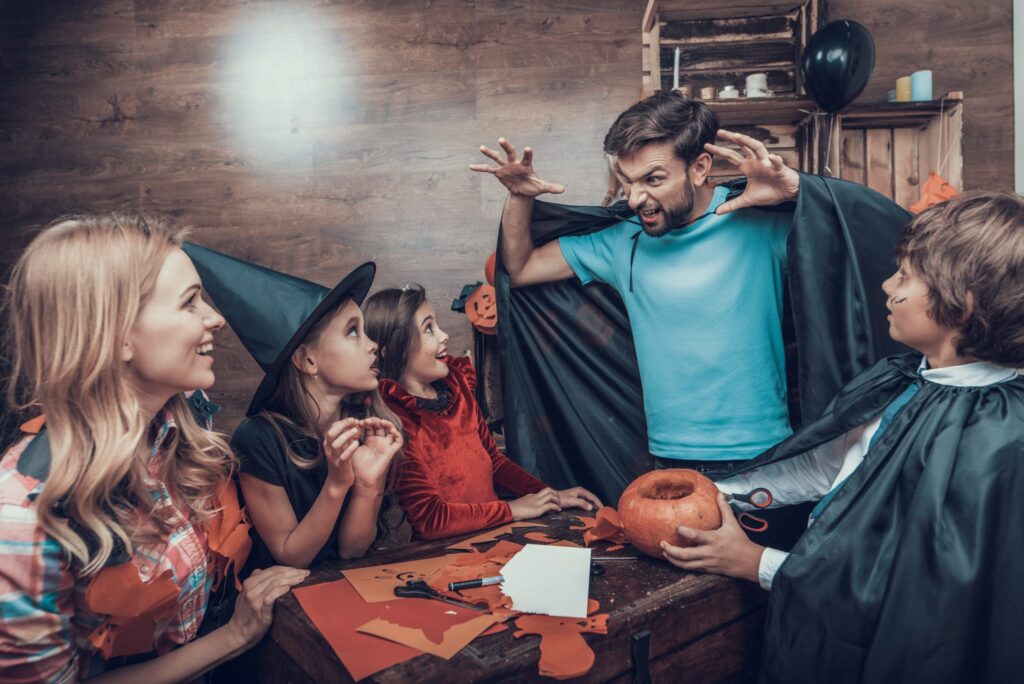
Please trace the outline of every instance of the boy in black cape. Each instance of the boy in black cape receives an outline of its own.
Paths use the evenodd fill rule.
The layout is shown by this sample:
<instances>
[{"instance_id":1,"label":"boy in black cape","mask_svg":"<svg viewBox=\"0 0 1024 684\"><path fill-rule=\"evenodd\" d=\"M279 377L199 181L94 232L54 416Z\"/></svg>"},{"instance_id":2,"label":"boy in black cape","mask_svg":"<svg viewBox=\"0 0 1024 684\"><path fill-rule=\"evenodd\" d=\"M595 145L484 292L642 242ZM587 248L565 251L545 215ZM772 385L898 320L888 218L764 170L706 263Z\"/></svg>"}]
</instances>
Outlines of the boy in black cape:
<instances>
[{"instance_id":1,"label":"boy in black cape","mask_svg":"<svg viewBox=\"0 0 1024 684\"><path fill-rule=\"evenodd\" d=\"M719 484L723 527L710 533L679 527L680 534L695 545L684 548L663 544L664 557L679 567L756 580L771 592L760 677L764 682L998 682L1018 679L1024 633L1024 551L1021 547L1024 510L1024 381L1014 369L1024 367L1024 199L1009 194L969 193L922 212L906 228L896 248L898 271L884 283L891 337L918 351L883 359L847 384L817 419ZM726 497L756 487L768 487L777 506L816 501L810 525L789 554L755 545L739 528Z\"/></svg>"}]
</instances>

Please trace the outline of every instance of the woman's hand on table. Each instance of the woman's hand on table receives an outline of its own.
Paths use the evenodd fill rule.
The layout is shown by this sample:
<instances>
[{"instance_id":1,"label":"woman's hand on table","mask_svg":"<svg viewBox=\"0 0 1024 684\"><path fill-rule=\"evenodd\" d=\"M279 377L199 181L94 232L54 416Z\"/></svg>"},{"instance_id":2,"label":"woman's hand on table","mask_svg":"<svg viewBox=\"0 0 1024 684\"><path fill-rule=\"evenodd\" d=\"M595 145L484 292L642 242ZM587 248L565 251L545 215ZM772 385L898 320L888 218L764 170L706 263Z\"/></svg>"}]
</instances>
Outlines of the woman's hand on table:
<instances>
[{"instance_id":1,"label":"woman's hand on table","mask_svg":"<svg viewBox=\"0 0 1024 684\"><path fill-rule=\"evenodd\" d=\"M582 487L574 487L568 489L555 491L559 498L559 502L562 509L569 508L578 508L589 511L600 509L603 505L598 497L588 490Z\"/></svg>"},{"instance_id":2,"label":"woman's hand on table","mask_svg":"<svg viewBox=\"0 0 1024 684\"><path fill-rule=\"evenodd\" d=\"M719 493L717 501L722 517L722 525L718 530L704 531L679 525L678 532L681 537L692 542L694 546L680 547L661 541L661 547L664 558L681 569L719 574L757 582L760 562L764 547L750 541L739 524L724 495Z\"/></svg>"},{"instance_id":3,"label":"woman's hand on table","mask_svg":"<svg viewBox=\"0 0 1024 684\"><path fill-rule=\"evenodd\" d=\"M539 517L548 512L561 510L560 496L558 492L549 487L533 494L529 494L509 502L513 521L517 521Z\"/></svg>"},{"instance_id":4,"label":"woman's hand on table","mask_svg":"<svg viewBox=\"0 0 1024 684\"><path fill-rule=\"evenodd\" d=\"M243 583L243 588L236 601L233 615L225 627L231 634L234 641L246 648L256 644L268 630L272 622L274 602L290 591L293 586L305 580L309 574L309 570L280 566L275 566L265 570L257 570Z\"/></svg>"}]
</instances>

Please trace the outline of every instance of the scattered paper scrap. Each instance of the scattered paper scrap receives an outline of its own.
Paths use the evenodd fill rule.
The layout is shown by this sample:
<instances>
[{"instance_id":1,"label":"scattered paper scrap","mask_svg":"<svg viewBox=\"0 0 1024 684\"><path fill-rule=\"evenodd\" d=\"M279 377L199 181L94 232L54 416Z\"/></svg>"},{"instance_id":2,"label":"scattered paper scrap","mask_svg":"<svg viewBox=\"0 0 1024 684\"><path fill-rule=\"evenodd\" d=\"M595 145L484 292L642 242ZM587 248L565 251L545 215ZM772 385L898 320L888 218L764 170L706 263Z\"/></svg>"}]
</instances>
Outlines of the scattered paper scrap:
<instances>
[{"instance_id":1,"label":"scattered paper scrap","mask_svg":"<svg viewBox=\"0 0 1024 684\"><path fill-rule=\"evenodd\" d=\"M505 581L500 586L501 592L512 599L512 609L520 612L577 618L586 618L587 614L590 572L590 549L528 544L505 564L500 573Z\"/></svg>"},{"instance_id":2,"label":"scattered paper scrap","mask_svg":"<svg viewBox=\"0 0 1024 684\"><path fill-rule=\"evenodd\" d=\"M548 535L546 532L529 532L524 534L524 538L537 543L544 544L550 544L558 542L558 540Z\"/></svg>"},{"instance_id":3,"label":"scattered paper scrap","mask_svg":"<svg viewBox=\"0 0 1024 684\"><path fill-rule=\"evenodd\" d=\"M430 633L430 626L413 627L394 623L384 618L377 618L358 628L359 632L373 635L415 648L445 659L449 659L495 623L498 619L492 615L482 615L466 610L476 616L465 621L448 626L439 639ZM406 599L410 601L427 599ZM437 631L435 623L433 632Z\"/></svg>"},{"instance_id":4,"label":"scattered paper scrap","mask_svg":"<svg viewBox=\"0 0 1024 684\"><path fill-rule=\"evenodd\" d=\"M515 620L516 631L512 634L517 638L530 634L538 634L541 638L540 646L539 675L561 680L582 676L591 670L595 660L594 652L582 637L582 633L608 634L608 614L595 614L599 607L599 603L591 598L588 602L588 619L576 620L540 615L522 615Z\"/></svg>"},{"instance_id":5,"label":"scattered paper scrap","mask_svg":"<svg viewBox=\"0 0 1024 684\"><path fill-rule=\"evenodd\" d=\"M449 564L456 555L452 555L405 561L341 571L342 575L350 581L363 600L371 603L395 600L394 587L403 585L410 580L421 580L428 581L442 568Z\"/></svg>"},{"instance_id":6,"label":"scattered paper scrap","mask_svg":"<svg viewBox=\"0 0 1024 684\"><path fill-rule=\"evenodd\" d=\"M612 507L606 506L599 509L595 517L583 516L578 517L583 526L575 526L570 529L583 531L584 544L588 546L595 541L608 541L614 544L624 544L629 543L617 511Z\"/></svg>"},{"instance_id":7,"label":"scattered paper scrap","mask_svg":"<svg viewBox=\"0 0 1024 684\"><path fill-rule=\"evenodd\" d=\"M512 533L514 529L526 527L544 527L544 523L518 522L515 522L490 530L466 540L445 547L451 550L461 550L474 551L474 544L481 544L497 540L500 537Z\"/></svg>"}]
</instances>

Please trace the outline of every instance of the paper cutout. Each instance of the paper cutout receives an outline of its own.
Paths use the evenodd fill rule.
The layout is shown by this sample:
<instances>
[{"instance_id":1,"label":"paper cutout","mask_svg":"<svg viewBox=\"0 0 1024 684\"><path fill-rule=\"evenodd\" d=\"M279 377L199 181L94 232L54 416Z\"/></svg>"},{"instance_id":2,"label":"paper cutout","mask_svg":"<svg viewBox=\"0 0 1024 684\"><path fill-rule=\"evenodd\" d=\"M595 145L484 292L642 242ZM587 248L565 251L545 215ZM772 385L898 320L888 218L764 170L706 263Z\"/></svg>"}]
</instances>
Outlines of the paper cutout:
<instances>
[{"instance_id":1,"label":"paper cutout","mask_svg":"<svg viewBox=\"0 0 1024 684\"><path fill-rule=\"evenodd\" d=\"M958 190L942 177L935 172L931 171L928 179L924 184L922 188L922 194L918 201L908 208L911 213L917 214L927 208L950 199L959 194Z\"/></svg>"},{"instance_id":2,"label":"paper cutout","mask_svg":"<svg viewBox=\"0 0 1024 684\"><path fill-rule=\"evenodd\" d=\"M107 659L118 656L146 653L153 649L155 624L170 617L175 612L180 589L172 579L173 574L170 569L148 582L142 581L137 567L131 562L105 567L88 583L84 603L93 614L108 616L89 636L89 642Z\"/></svg>"},{"instance_id":3,"label":"paper cutout","mask_svg":"<svg viewBox=\"0 0 1024 684\"><path fill-rule=\"evenodd\" d=\"M420 580L429 581L439 570L452 562L457 555L452 555L397 562L342 571L342 575L350 581L363 600L370 603L395 600L394 587L403 585L410 580Z\"/></svg>"},{"instance_id":4,"label":"paper cutout","mask_svg":"<svg viewBox=\"0 0 1024 684\"><path fill-rule=\"evenodd\" d=\"M512 609L516 611L584 619L587 615L591 553L590 549L528 544L505 564L501 572L504 582L500 587L503 594L512 598Z\"/></svg>"},{"instance_id":5,"label":"paper cutout","mask_svg":"<svg viewBox=\"0 0 1024 684\"><path fill-rule=\"evenodd\" d=\"M592 633L607 634L608 614L593 614L599 609L599 603L591 598L588 602L588 619L576 620L540 615L522 615L515 620L516 631L512 634L518 638L530 634L535 634L541 636L540 649L540 659L538 665L539 675L562 680L584 675L593 667L595 656L593 651L583 638L581 633Z\"/></svg>"},{"instance_id":6,"label":"paper cutout","mask_svg":"<svg viewBox=\"0 0 1024 684\"><path fill-rule=\"evenodd\" d=\"M501 620L507 619L515 614L511 609L511 600L502 593L499 585L495 585L464 590L457 593L449 592L448 585L452 582L499 575L507 561L522 549L521 545L503 539L486 552L475 552L450 556L453 560L450 565L440 570L428 583L435 589L443 594L476 604L486 605L491 612Z\"/></svg>"},{"instance_id":7,"label":"paper cutout","mask_svg":"<svg viewBox=\"0 0 1024 684\"><path fill-rule=\"evenodd\" d=\"M396 624L385 618L378 618L358 628L359 632L373 635L412 647L445 659L449 659L495 623L497 619L494 615L481 615L472 611L456 609L452 613L457 611L470 613L475 616L466 621L449 626L438 638L433 632L437 631L437 622L419 627ZM427 599L407 599L407 601L418 601Z\"/></svg>"},{"instance_id":8,"label":"paper cutout","mask_svg":"<svg viewBox=\"0 0 1024 684\"><path fill-rule=\"evenodd\" d=\"M357 632L359 627L381 616L385 603L366 603L348 580L340 580L294 589L293 594L314 625L331 647L354 680L360 680L382 670L420 655L422 651L388 640ZM418 602L425 604L431 619L439 619L451 606L433 600L432 599L392 599L395 603ZM474 616L479 614L466 610Z\"/></svg>"},{"instance_id":9,"label":"paper cutout","mask_svg":"<svg viewBox=\"0 0 1024 684\"><path fill-rule=\"evenodd\" d=\"M586 547L595 541L608 541L614 544L627 544L628 540L617 511L608 505L597 510L596 517L577 516L583 526L574 526L569 529L584 531L583 539Z\"/></svg>"},{"instance_id":10,"label":"paper cutout","mask_svg":"<svg viewBox=\"0 0 1024 684\"><path fill-rule=\"evenodd\" d=\"M480 544L495 541L498 537L513 533L514 529L526 527L544 527L544 523L514 522L509 524L493 529L471 538L446 547L448 550L460 550L475 551L473 544Z\"/></svg>"},{"instance_id":11,"label":"paper cutout","mask_svg":"<svg viewBox=\"0 0 1024 684\"><path fill-rule=\"evenodd\" d=\"M219 512L206 523L207 540L212 562L215 580L211 590L216 591L224 578L232 574L237 591L241 591L242 584L238 576L250 553L252 542L249 532L251 527L244 509L240 507L235 483L227 479L217 494Z\"/></svg>"},{"instance_id":12,"label":"paper cutout","mask_svg":"<svg viewBox=\"0 0 1024 684\"><path fill-rule=\"evenodd\" d=\"M624 544L616 544L605 549L605 552L612 552L620 550L626 547L625 546Z\"/></svg>"},{"instance_id":13,"label":"paper cutout","mask_svg":"<svg viewBox=\"0 0 1024 684\"><path fill-rule=\"evenodd\" d=\"M524 538L542 544L553 544L558 542L560 540L550 537L546 532L529 532L524 534Z\"/></svg>"}]
</instances>

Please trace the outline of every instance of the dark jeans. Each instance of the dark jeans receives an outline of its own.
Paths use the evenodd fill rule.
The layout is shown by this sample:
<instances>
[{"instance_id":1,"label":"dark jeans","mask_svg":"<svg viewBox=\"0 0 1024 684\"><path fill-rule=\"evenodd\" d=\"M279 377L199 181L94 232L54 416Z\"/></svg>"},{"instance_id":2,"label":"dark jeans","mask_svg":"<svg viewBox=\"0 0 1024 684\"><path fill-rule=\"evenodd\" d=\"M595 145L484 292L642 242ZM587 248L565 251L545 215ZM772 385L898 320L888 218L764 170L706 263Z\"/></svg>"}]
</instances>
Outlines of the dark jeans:
<instances>
[{"instance_id":1,"label":"dark jeans","mask_svg":"<svg viewBox=\"0 0 1024 684\"><path fill-rule=\"evenodd\" d=\"M765 520L769 524L763 532L755 532L744 529L748 537L757 544L786 551L790 550L806 529L809 514L813 507L813 503L751 511L752 514ZM654 456L655 469L683 468L695 470L714 481L725 479L747 461L740 460L716 461L705 461L663 458Z\"/></svg>"}]
</instances>

